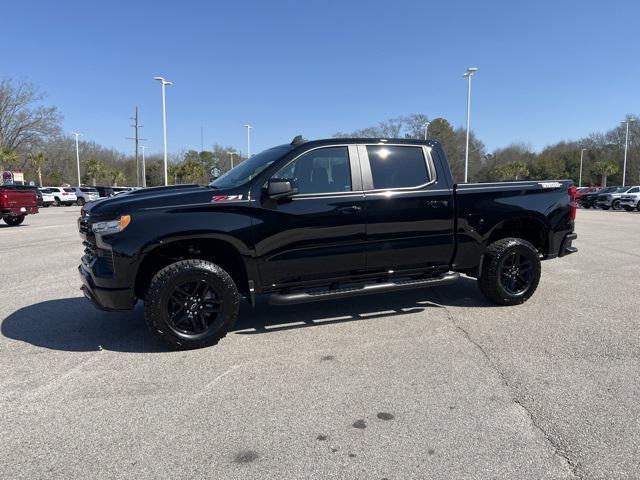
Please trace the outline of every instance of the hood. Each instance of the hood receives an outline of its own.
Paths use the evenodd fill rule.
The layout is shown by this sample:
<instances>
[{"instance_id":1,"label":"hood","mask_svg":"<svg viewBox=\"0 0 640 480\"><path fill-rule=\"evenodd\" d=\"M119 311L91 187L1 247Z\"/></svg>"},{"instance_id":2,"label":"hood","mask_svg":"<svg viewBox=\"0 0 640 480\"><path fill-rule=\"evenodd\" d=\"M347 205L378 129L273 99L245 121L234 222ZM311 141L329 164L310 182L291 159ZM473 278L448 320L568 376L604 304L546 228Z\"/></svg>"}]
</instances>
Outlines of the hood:
<instances>
[{"instance_id":1,"label":"hood","mask_svg":"<svg viewBox=\"0 0 640 480\"><path fill-rule=\"evenodd\" d=\"M206 186L192 184L188 185L180 185L146 188L119 194L113 197L103 198L86 204L82 214L100 217L111 217L119 215L153 208L157 208L214 202L214 196L221 196L235 194L240 192L223 191Z\"/></svg>"}]
</instances>

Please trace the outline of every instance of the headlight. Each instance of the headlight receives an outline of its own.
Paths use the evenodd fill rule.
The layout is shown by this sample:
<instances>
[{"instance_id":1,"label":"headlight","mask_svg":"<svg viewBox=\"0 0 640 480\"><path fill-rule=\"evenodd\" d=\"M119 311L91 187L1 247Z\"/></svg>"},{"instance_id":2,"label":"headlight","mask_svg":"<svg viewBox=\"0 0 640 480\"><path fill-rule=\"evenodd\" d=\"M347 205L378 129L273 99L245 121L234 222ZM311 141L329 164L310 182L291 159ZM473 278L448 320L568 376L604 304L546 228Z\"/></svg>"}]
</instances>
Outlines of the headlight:
<instances>
[{"instance_id":1,"label":"headlight","mask_svg":"<svg viewBox=\"0 0 640 480\"><path fill-rule=\"evenodd\" d=\"M130 224L131 220L131 215L122 215L119 219L108 221L101 222L97 222L92 225L92 231L97 234L101 234L103 235L117 233L122 231Z\"/></svg>"}]
</instances>

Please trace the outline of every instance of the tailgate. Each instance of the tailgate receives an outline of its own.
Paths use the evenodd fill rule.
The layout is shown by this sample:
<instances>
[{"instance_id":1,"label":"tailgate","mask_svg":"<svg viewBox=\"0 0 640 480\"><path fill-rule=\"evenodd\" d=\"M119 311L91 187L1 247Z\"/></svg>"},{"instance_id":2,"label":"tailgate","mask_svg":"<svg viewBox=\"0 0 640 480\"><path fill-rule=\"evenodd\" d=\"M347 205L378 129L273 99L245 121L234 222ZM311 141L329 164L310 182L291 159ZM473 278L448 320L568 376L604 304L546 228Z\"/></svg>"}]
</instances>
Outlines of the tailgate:
<instances>
[{"instance_id":1,"label":"tailgate","mask_svg":"<svg viewBox=\"0 0 640 480\"><path fill-rule=\"evenodd\" d=\"M30 189L17 189L5 188L0 190L0 207L6 208L25 207L33 207L37 206L37 200L36 193Z\"/></svg>"}]
</instances>

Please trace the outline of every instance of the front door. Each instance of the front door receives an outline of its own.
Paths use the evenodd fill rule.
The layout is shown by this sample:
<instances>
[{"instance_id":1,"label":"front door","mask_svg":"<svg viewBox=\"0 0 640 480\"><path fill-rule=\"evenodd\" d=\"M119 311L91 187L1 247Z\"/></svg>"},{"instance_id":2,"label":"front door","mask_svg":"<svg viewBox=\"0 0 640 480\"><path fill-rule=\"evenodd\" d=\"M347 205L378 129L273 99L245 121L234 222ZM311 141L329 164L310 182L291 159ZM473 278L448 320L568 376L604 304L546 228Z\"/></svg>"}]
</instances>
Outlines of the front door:
<instances>
[{"instance_id":1,"label":"front door","mask_svg":"<svg viewBox=\"0 0 640 480\"><path fill-rule=\"evenodd\" d=\"M438 270L447 269L454 251L454 209L452 193L444 178L439 179L430 152L430 147L424 146L375 144L359 146L365 195L365 216L367 236L366 251L367 269L373 271L396 271L405 269Z\"/></svg>"},{"instance_id":2,"label":"front door","mask_svg":"<svg viewBox=\"0 0 640 480\"><path fill-rule=\"evenodd\" d=\"M364 242L365 234L363 211L364 196L361 186L357 149L346 145L317 148L306 152L294 159L276 173L273 178L289 179L299 192L286 199L271 199L263 193L256 201L256 211L253 225L257 258L262 284L265 289L280 288L303 282L321 282L361 272L365 266Z\"/></svg>"}]
</instances>

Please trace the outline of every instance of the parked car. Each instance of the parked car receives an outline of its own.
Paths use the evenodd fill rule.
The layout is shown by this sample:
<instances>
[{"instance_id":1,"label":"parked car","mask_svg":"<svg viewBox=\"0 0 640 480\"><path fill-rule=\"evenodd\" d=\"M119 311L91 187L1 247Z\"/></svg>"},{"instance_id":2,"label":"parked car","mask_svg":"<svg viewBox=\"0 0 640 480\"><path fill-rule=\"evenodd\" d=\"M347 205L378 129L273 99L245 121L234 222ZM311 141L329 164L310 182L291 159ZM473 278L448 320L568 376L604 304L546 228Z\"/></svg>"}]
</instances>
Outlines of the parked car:
<instances>
[{"instance_id":1,"label":"parked car","mask_svg":"<svg viewBox=\"0 0 640 480\"><path fill-rule=\"evenodd\" d=\"M525 302L536 290L540 277L540 261L574 253L575 188L570 180L506 182L489 184L455 184L444 152L437 142L400 139L336 139L305 141L297 136L292 143L265 150L235 167L208 186L182 185L142 189L84 206L77 224L86 250L79 267L84 295L97 306L109 310L131 310L139 298L145 302L145 317L150 330L174 348L183 349L215 345L237 320L241 295L254 305L256 294L269 294L271 304L280 305L333 299L454 283L462 273L477 278L481 292L494 303L511 306Z\"/></svg>"},{"instance_id":2,"label":"parked car","mask_svg":"<svg viewBox=\"0 0 640 480\"><path fill-rule=\"evenodd\" d=\"M49 189L45 188L39 188L38 191L40 192L42 199L42 206L44 207L48 207L55 203L55 197L53 194Z\"/></svg>"},{"instance_id":3,"label":"parked car","mask_svg":"<svg viewBox=\"0 0 640 480\"><path fill-rule=\"evenodd\" d=\"M99 199L100 197L98 190L94 187L87 187L81 186L83 187L72 187L77 198L78 205L84 205L85 203Z\"/></svg>"},{"instance_id":4,"label":"parked car","mask_svg":"<svg viewBox=\"0 0 640 480\"><path fill-rule=\"evenodd\" d=\"M29 186L11 185L0 185L0 217L8 226L17 226L23 223L26 215L38 213L37 195L33 188Z\"/></svg>"},{"instance_id":5,"label":"parked car","mask_svg":"<svg viewBox=\"0 0 640 480\"><path fill-rule=\"evenodd\" d=\"M576 198L578 199L582 197L583 195L599 191L603 187L595 187L591 186L593 187L580 187L576 189Z\"/></svg>"},{"instance_id":6,"label":"parked car","mask_svg":"<svg viewBox=\"0 0 640 480\"><path fill-rule=\"evenodd\" d=\"M625 187L619 187L615 190L610 192L602 193L598 194L595 202L595 206L604 210L607 210L611 208L618 211L621 207L620 200L623 194L629 193L632 189L640 189L640 187L636 186L627 186Z\"/></svg>"},{"instance_id":7,"label":"parked car","mask_svg":"<svg viewBox=\"0 0 640 480\"><path fill-rule=\"evenodd\" d=\"M77 202L77 198L74 189L71 187L47 187L51 192L54 196L54 201L57 206L65 205L70 206Z\"/></svg>"},{"instance_id":8,"label":"parked car","mask_svg":"<svg viewBox=\"0 0 640 480\"><path fill-rule=\"evenodd\" d=\"M620 187L614 186L610 186L601 189L586 193L583 193L577 200L579 205L587 209L592 208L596 208L595 202L596 202L598 195L615 191Z\"/></svg>"},{"instance_id":9,"label":"parked car","mask_svg":"<svg viewBox=\"0 0 640 480\"><path fill-rule=\"evenodd\" d=\"M640 187L634 187L620 197L620 206L627 211L632 211L634 208L640 211Z\"/></svg>"},{"instance_id":10,"label":"parked car","mask_svg":"<svg viewBox=\"0 0 640 480\"><path fill-rule=\"evenodd\" d=\"M100 198L110 197L113 196L114 192L112 187L102 186L96 186L92 188L94 188L98 191Z\"/></svg>"}]
</instances>

